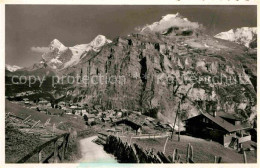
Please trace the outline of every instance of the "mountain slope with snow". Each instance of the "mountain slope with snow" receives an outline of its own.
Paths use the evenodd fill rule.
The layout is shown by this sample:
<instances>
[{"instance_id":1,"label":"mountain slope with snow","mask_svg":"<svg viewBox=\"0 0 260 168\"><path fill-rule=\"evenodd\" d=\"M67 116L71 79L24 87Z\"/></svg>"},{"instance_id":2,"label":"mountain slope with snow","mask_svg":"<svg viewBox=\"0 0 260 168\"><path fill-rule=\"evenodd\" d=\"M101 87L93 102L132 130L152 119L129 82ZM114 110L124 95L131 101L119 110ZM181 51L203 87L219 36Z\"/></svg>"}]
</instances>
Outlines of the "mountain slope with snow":
<instances>
[{"instance_id":1,"label":"mountain slope with snow","mask_svg":"<svg viewBox=\"0 0 260 168\"><path fill-rule=\"evenodd\" d=\"M13 72L17 71L18 70L23 68L16 65L12 65L6 64L5 66L8 71Z\"/></svg>"},{"instance_id":2,"label":"mountain slope with snow","mask_svg":"<svg viewBox=\"0 0 260 168\"><path fill-rule=\"evenodd\" d=\"M93 39L90 43L86 44L82 44L71 47L67 47L62 44L59 40L55 39L50 43L49 47L50 51L46 52L42 56L43 63L45 63L53 69L62 69L75 65L80 62L80 61L84 56L86 53L92 50L95 52L99 52L104 45L113 42L102 35L99 35Z\"/></svg>"},{"instance_id":3,"label":"mountain slope with snow","mask_svg":"<svg viewBox=\"0 0 260 168\"><path fill-rule=\"evenodd\" d=\"M254 47L251 45L250 44L254 42L256 42L257 34L257 28L255 27L241 27L243 28L232 29L226 32L222 32L214 36L215 37L221 39L230 41L235 42L239 44L241 44L249 48L249 47L252 48Z\"/></svg>"}]
</instances>

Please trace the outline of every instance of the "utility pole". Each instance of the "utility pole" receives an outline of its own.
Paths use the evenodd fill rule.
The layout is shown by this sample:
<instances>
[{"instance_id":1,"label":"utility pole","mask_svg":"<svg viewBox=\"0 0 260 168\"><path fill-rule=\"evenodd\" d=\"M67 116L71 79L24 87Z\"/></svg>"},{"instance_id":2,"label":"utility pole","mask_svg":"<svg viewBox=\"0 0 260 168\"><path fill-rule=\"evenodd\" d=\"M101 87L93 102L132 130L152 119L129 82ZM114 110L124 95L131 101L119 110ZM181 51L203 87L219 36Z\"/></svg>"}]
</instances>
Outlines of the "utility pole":
<instances>
[{"instance_id":1,"label":"utility pole","mask_svg":"<svg viewBox=\"0 0 260 168\"><path fill-rule=\"evenodd\" d=\"M180 112L178 115L178 141L180 141Z\"/></svg>"},{"instance_id":2,"label":"utility pole","mask_svg":"<svg viewBox=\"0 0 260 168\"><path fill-rule=\"evenodd\" d=\"M181 101L180 99L178 106L175 119L174 124L172 129L171 140L173 138L174 130L176 123L179 111Z\"/></svg>"},{"instance_id":3,"label":"utility pole","mask_svg":"<svg viewBox=\"0 0 260 168\"><path fill-rule=\"evenodd\" d=\"M182 94L182 97L180 99L177 110L175 119L174 124L172 129L171 140L173 137L174 131L177 119L178 117L178 124L179 126L178 127L180 127L180 115L179 117L181 103L182 103L187 96L189 91L190 91L192 87L190 87L184 96L184 94ZM179 128L178 128L179 132L178 130L179 133L178 134L178 141L180 138L180 132Z\"/></svg>"}]
</instances>

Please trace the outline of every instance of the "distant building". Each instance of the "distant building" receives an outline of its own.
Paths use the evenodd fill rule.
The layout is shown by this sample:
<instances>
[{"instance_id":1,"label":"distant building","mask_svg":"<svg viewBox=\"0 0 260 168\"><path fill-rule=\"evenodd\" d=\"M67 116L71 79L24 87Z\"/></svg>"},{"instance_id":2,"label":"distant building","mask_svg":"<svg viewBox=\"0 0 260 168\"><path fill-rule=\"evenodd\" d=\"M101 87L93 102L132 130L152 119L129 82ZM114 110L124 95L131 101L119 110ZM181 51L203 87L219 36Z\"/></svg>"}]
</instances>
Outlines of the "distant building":
<instances>
[{"instance_id":1,"label":"distant building","mask_svg":"<svg viewBox=\"0 0 260 168\"><path fill-rule=\"evenodd\" d=\"M65 106L67 104L63 101L62 101L57 104L60 106Z\"/></svg>"},{"instance_id":2,"label":"distant building","mask_svg":"<svg viewBox=\"0 0 260 168\"><path fill-rule=\"evenodd\" d=\"M94 114L86 113L87 114L83 114L87 116L88 120L87 121L89 125L93 122L95 121L96 117Z\"/></svg>"},{"instance_id":3,"label":"distant building","mask_svg":"<svg viewBox=\"0 0 260 168\"><path fill-rule=\"evenodd\" d=\"M46 106L50 108L52 107L51 103L47 103Z\"/></svg>"},{"instance_id":4,"label":"distant building","mask_svg":"<svg viewBox=\"0 0 260 168\"><path fill-rule=\"evenodd\" d=\"M86 109L85 109L81 107L76 107L78 108L72 108L73 112L74 110L75 115L81 115L82 113L82 115L87 113Z\"/></svg>"},{"instance_id":5,"label":"distant building","mask_svg":"<svg viewBox=\"0 0 260 168\"><path fill-rule=\"evenodd\" d=\"M63 110L52 108L47 110L47 114L52 115L61 115L63 112Z\"/></svg>"},{"instance_id":6,"label":"distant building","mask_svg":"<svg viewBox=\"0 0 260 168\"><path fill-rule=\"evenodd\" d=\"M29 102L29 99L27 98L23 98L24 103L25 102Z\"/></svg>"},{"instance_id":7,"label":"distant building","mask_svg":"<svg viewBox=\"0 0 260 168\"><path fill-rule=\"evenodd\" d=\"M46 106L49 102L50 104L50 102L44 99L40 98L40 101L37 103L40 105L45 105Z\"/></svg>"},{"instance_id":8,"label":"distant building","mask_svg":"<svg viewBox=\"0 0 260 168\"><path fill-rule=\"evenodd\" d=\"M130 128L136 132L136 134L139 132L141 132L142 126L141 124L137 123L127 119L124 119L117 121L113 123L113 126L118 126L123 125L123 130L125 126L128 126L124 129L128 129Z\"/></svg>"},{"instance_id":9,"label":"distant building","mask_svg":"<svg viewBox=\"0 0 260 168\"><path fill-rule=\"evenodd\" d=\"M111 121L112 120L108 117L103 117L100 119L101 121L106 123Z\"/></svg>"},{"instance_id":10,"label":"distant building","mask_svg":"<svg viewBox=\"0 0 260 168\"><path fill-rule=\"evenodd\" d=\"M73 105L69 107L72 109L74 109L79 108L77 106Z\"/></svg>"},{"instance_id":11,"label":"distant building","mask_svg":"<svg viewBox=\"0 0 260 168\"><path fill-rule=\"evenodd\" d=\"M123 115L123 113L119 111L119 112L116 113L116 117L119 118L121 118Z\"/></svg>"},{"instance_id":12,"label":"distant building","mask_svg":"<svg viewBox=\"0 0 260 168\"><path fill-rule=\"evenodd\" d=\"M31 103L28 101L24 101L24 104L29 105Z\"/></svg>"},{"instance_id":13,"label":"distant building","mask_svg":"<svg viewBox=\"0 0 260 168\"><path fill-rule=\"evenodd\" d=\"M36 111L37 107L38 106L32 106L29 108L34 109L35 109Z\"/></svg>"},{"instance_id":14,"label":"distant building","mask_svg":"<svg viewBox=\"0 0 260 168\"><path fill-rule=\"evenodd\" d=\"M41 97L40 96L39 101L46 101L46 99L45 99Z\"/></svg>"}]
</instances>

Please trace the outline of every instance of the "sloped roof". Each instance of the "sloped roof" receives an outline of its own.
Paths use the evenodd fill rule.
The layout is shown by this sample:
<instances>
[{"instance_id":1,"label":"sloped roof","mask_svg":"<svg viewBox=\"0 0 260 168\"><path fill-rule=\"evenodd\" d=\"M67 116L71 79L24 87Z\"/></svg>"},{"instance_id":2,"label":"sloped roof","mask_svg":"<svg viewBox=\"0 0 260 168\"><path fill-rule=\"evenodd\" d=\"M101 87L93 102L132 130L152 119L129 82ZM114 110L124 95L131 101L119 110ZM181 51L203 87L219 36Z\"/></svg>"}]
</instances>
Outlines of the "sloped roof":
<instances>
[{"instance_id":1,"label":"sloped roof","mask_svg":"<svg viewBox=\"0 0 260 168\"><path fill-rule=\"evenodd\" d=\"M230 123L224 119L217 115L216 117L215 115L215 117L208 113L202 113L198 115L190 118L186 120L188 120L192 118L196 117L200 115L202 115L206 117L216 124L223 128L224 129L229 132L232 132L245 129L250 128L250 126L243 124L238 125L234 125Z\"/></svg>"},{"instance_id":2,"label":"sloped roof","mask_svg":"<svg viewBox=\"0 0 260 168\"><path fill-rule=\"evenodd\" d=\"M59 109L51 108L47 110L49 111L49 112L53 114L59 114L63 112Z\"/></svg>"},{"instance_id":3,"label":"sloped roof","mask_svg":"<svg viewBox=\"0 0 260 168\"><path fill-rule=\"evenodd\" d=\"M241 116L236 115L228 113L222 112L218 112L217 115L223 118L232 119L232 120L241 121Z\"/></svg>"},{"instance_id":4,"label":"sloped roof","mask_svg":"<svg viewBox=\"0 0 260 168\"><path fill-rule=\"evenodd\" d=\"M250 127L248 126L243 124L239 125L234 125L225 120L219 116L215 116L215 117L207 113L202 113L202 115L203 115L215 123L229 132L232 132L245 129L248 128Z\"/></svg>"},{"instance_id":5,"label":"sloped roof","mask_svg":"<svg viewBox=\"0 0 260 168\"><path fill-rule=\"evenodd\" d=\"M89 118L95 118L95 115L94 114L86 113L84 114Z\"/></svg>"},{"instance_id":6,"label":"sloped roof","mask_svg":"<svg viewBox=\"0 0 260 168\"><path fill-rule=\"evenodd\" d=\"M114 125L125 124L130 126L135 129L137 129L143 126L140 125L140 124L130 120L126 119L122 119L122 120L115 121L113 124Z\"/></svg>"}]
</instances>

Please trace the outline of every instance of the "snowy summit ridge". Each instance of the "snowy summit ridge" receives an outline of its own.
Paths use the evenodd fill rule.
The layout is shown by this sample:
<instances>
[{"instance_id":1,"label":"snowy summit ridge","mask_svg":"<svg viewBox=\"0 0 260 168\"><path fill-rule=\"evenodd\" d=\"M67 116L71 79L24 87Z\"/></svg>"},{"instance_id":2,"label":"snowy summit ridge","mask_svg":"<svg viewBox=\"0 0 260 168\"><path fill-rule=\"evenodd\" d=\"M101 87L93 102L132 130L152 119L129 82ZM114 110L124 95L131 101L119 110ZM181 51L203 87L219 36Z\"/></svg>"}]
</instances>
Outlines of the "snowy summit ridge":
<instances>
[{"instance_id":1,"label":"snowy summit ridge","mask_svg":"<svg viewBox=\"0 0 260 168\"><path fill-rule=\"evenodd\" d=\"M5 66L8 71L13 72L17 71L18 70L23 68L16 65L12 65L6 64Z\"/></svg>"},{"instance_id":2,"label":"snowy summit ridge","mask_svg":"<svg viewBox=\"0 0 260 168\"><path fill-rule=\"evenodd\" d=\"M257 34L257 28L255 27L241 27L243 28L231 29L228 31L219 33L213 37L217 38L230 41L235 42L239 44L241 44L247 47L250 47L250 43L256 40Z\"/></svg>"},{"instance_id":3,"label":"snowy summit ridge","mask_svg":"<svg viewBox=\"0 0 260 168\"><path fill-rule=\"evenodd\" d=\"M82 44L76 45L72 47L67 47L60 42L59 40L55 39L50 43L49 47L50 51L47 52L42 55L42 63L46 63L53 69L62 69L75 65L80 62L80 61L84 56L86 53L92 50L97 53L104 45L112 42L112 41L108 39L103 35L97 35L91 42L87 44Z\"/></svg>"}]
</instances>

